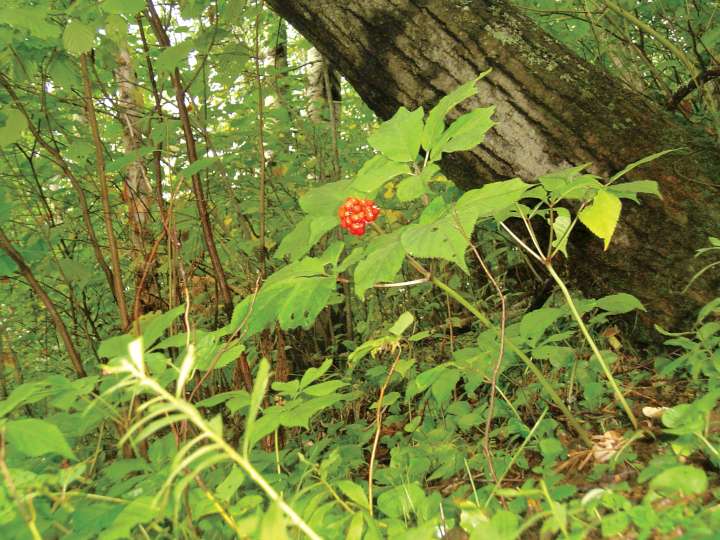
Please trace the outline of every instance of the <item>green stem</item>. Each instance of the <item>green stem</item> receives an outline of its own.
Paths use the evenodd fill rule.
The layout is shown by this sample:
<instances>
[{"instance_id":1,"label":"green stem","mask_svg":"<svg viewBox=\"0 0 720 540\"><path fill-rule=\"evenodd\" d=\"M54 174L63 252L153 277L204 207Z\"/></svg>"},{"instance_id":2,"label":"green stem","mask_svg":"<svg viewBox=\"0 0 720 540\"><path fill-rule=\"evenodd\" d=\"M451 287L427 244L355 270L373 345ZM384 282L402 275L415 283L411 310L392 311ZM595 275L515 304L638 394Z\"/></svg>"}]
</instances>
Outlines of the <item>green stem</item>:
<instances>
[{"instance_id":1,"label":"green stem","mask_svg":"<svg viewBox=\"0 0 720 540\"><path fill-rule=\"evenodd\" d=\"M685 65L693 79L696 79L700 73L700 69L695 64L683 51L665 36L650 25L641 20L632 13L624 9L611 0L604 0L603 2L608 8L627 20L641 30L650 35L669 50L673 55Z\"/></svg>"},{"instance_id":2,"label":"green stem","mask_svg":"<svg viewBox=\"0 0 720 540\"><path fill-rule=\"evenodd\" d=\"M286 503L280 495L253 466L248 459L241 455L216 432L208 425L200 413L192 404L169 393L153 379L146 377L142 372L130 367L131 374L135 376L141 384L150 388L159 396L176 407L175 408L185 414L193 424L197 427L233 461L240 466L247 475L262 489L271 500L275 502L291 521L295 525L312 540L323 540L320 536Z\"/></svg>"},{"instance_id":3,"label":"green stem","mask_svg":"<svg viewBox=\"0 0 720 540\"><path fill-rule=\"evenodd\" d=\"M572 413L537 366L533 362L521 349L505 336L505 346L519 357L536 378L553 403L560 409L570 424L588 448L593 446L591 438L589 434L582 426L578 420ZM432 283L444 291L451 297L463 306L484 326L489 329L494 329L499 335L499 330L486 315L481 312L454 289L432 275L431 279Z\"/></svg>"},{"instance_id":4,"label":"green stem","mask_svg":"<svg viewBox=\"0 0 720 540\"><path fill-rule=\"evenodd\" d=\"M523 451L526 446L531 440L540 424L549 410L546 408L535 423L533 427L528 434L512 457L510 461L496 482L492 490L486 500L484 506L487 508L492 498L501 486L504 479L514 465L516 461Z\"/></svg>"},{"instance_id":5,"label":"green stem","mask_svg":"<svg viewBox=\"0 0 720 540\"><path fill-rule=\"evenodd\" d=\"M554 269L551 262L547 261L546 266L548 271L560 288L568 306L580 329L585 339L590 346L593 352L618 400L631 422L634 428L637 429L639 425L637 419L628 404L623 394L613 376L605 360L583 321L564 282Z\"/></svg>"}]
</instances>

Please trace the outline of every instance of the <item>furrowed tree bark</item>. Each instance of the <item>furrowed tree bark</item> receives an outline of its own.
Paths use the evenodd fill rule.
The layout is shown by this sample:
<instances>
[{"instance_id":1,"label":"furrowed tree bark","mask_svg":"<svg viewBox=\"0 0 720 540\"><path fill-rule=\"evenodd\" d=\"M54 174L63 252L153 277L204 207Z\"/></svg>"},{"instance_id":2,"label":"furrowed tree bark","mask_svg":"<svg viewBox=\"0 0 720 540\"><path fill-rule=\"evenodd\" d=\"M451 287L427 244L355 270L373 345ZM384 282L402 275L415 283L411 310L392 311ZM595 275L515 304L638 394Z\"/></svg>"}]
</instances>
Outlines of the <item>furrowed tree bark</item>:
<instances>
[{"instance_id":1,"label":"furrowed tree bark","mask_svg":"<svg viewBox=\"0 0 720 540\"><path fill-rule=\"evenodd\" d=\"M592 161L592 172L606 176L645 156L669 148L685 148L637 169L631 178L658 180L664 198L644 197L640 206L628 201L609 250L603 253L602 244L581 227L571 244L569 265L576 284L591 295L625 291L640 297L648 309L642 320L676 328L688 323L699 305L717 296L718 276L706 276L684 294L679 293L705 261L693 258L695 250L707 244L708 235L718 235L717 219L720 214L718 149L711 137L654 103L630 91L606 73L580 59L532 23L505 0L461 2L453 0L267 0L270 6L306 36L339 70L380 117L388 118L401 106L430 108L445 94L491 67L494 71L479 83L479 96L460 106L455 116L478 106L495 105L497 125L480 148L448 157L443 163L445 172L462 188L477 187L486 182L516 176L531 181L551 170Z\"/></svg>"}]
</instances>

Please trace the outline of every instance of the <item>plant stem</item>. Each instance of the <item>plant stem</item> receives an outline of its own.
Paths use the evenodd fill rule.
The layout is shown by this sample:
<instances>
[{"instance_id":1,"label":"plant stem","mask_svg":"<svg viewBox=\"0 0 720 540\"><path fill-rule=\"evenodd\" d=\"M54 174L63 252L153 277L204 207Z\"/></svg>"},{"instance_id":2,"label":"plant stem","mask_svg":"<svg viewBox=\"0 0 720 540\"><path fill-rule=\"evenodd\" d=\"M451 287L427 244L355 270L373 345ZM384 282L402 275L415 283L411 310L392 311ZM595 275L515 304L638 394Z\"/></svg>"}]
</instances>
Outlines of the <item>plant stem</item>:
<instances>
[{"instance_id":1,"label":"plant stem","mask_svg":"<svg viewBox=\"0 0 720 540\"><path fill-rule=\"evenodd\" d=\"M593 445L590 435L582 426L578 420L569 409L540 370L526 354L516 345L506 337L504 341L507 348L517 355L533 374L536 378L553 403L560 409L570 424L587 447L591 448ZM499 330L490 320L487 316L480 311L455 290L435 277L431 276L432 283L444 291L474 315L479 322L488 329L492 329L499 334Z\"/></svg>"},{"instance_id":2,"label":"plant stem","mask_svg":"<svg viewBox=\"0 0 720 540\"><path fill-rule=\"evenodd\" d=\"M132 366L129 371L143 385L151 389L154 393L173 405L178 410L185 414L193 424L205 434L210 441L214 443L233 461L238 464L251 479L263 490L272 501L276 502L282 511L287 515L291 522L301 530L312 540L323 540L284 500L246 458L241 455L217 433L209 426L201 414L192 404L169 393L154 380L146 376Z\"/></svg>"},{"instance_id":3,"label":"plant stem","mask_svg":"<svg viewBox=\"0 0 720 540\"><path fill-rule=\"evenodd\" d=\"M551 262L549 260L545 265L548 271L560 288L567 304L573 316L578 324L585 339L590 346L606 377L617 398L635 429L639 426L637 419L626 401L605 360L583 321L564 282L554 269Z\"/></svg>"},{"instance_id":4,"label":"plant stem","mask_svg":"<svg viewBox=\"0 0 720 540\"><path fill-rule=\"evenodd\" d=\"M373 514L373 483L374 465L378 444L382 429L382 404L386 389L389 384L400 357L399 350L390 368L385 381L381 388L378 400L376 406L376 429L370 459L368 473L368 503L369 513L372 518Z\"/></svg>"}]
</instances>

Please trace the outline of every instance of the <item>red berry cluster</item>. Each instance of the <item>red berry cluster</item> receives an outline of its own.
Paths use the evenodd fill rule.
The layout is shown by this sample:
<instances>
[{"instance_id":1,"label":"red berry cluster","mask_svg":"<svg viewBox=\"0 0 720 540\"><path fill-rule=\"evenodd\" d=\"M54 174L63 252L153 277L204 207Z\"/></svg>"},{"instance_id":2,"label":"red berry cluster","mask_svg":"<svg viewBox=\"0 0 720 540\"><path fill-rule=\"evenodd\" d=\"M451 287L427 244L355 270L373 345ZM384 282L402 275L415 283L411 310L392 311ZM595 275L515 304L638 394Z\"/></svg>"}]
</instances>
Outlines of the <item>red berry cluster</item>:
<instances>
[{"instance_id":1,"label":"red berry cluster","mask_svg":"<svg viewBox=\"0 0 720 540\"><path fill-rule=\"evenodd\" d=\"M372 200L366 200L350 197L339 208L338 213L342 227L346 229L351 234L359 236L364 235L366 224L375 221L381 211Z\"/></svg>"}]
</instances>

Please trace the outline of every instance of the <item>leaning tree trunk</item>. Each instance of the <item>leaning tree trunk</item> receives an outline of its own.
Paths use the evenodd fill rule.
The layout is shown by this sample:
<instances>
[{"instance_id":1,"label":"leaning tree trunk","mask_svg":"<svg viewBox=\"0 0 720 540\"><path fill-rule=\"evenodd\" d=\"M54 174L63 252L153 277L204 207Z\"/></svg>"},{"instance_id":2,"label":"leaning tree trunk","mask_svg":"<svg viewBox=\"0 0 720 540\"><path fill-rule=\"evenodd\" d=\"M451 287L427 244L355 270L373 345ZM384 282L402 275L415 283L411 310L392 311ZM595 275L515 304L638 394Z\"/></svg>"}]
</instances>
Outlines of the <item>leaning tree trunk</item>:
<instances>
[{"instance_id":1,"label":"leaning tree trunk","mask_svg":"<svg viewBox=\"0 0 720 540\"><path fill-rule=\"evenodd\" d=\"M444 164L446 173L463 188L477 187L485 182L515 176L530 180L551 170L592 161L595 172L607 175L651 153L670 148L687 148L644 166L632 177L658 180L664 199L644 197L641 206L627 203L609 252L602 252L602 243L581 234L571 246L570 264L575 282L589 294L625 291L637 295L649 309L644 320L674 326L685 323L699 304L717 296L717 278L700 280L684 295L679 293L703 261L693 258L695 250L707 244L707 236L718 234L717 220L720 215L717 180L720 175L717 148L710 137L638 95L629 92L620 82L574 55L503 0L460 2L445 0L268 0L269 4L299 30L339 69L370 107L384 119L392 115L399 106L428 108L450 91L490 67L494 71L479 83L479 97L455 114L478 106L497 105L497 125L480 148L449 158Z\"/></svg>"}]
</instances>

